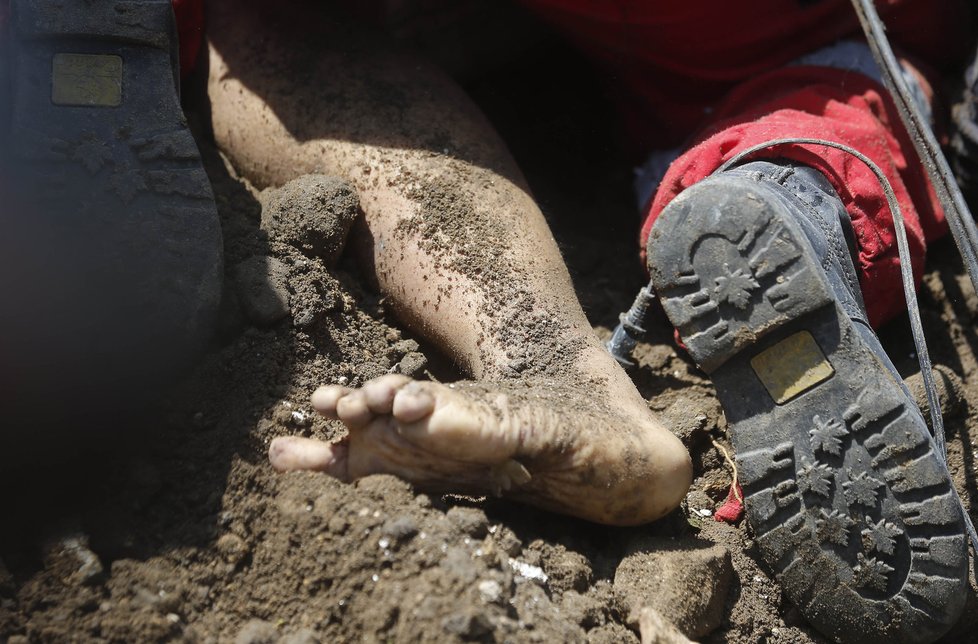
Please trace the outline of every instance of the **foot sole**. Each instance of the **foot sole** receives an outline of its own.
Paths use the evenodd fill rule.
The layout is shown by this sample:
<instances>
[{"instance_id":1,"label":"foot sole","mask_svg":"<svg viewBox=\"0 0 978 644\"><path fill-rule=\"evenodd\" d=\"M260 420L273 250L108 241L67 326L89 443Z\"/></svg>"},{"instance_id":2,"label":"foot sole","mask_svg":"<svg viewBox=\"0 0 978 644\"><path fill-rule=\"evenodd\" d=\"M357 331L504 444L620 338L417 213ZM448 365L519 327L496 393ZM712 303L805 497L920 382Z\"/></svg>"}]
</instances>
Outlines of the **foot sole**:
<instances>
[{"instance_id":1,"label":"foot sole","mask_svg":"<svg viewBox=\"0 0 978 644\"><path fill-rule=\"evenodd\" d=\"M932 642L959 618L967 591L967 543L961 510L919 410L878 357L883 349L871 346L842 309L804 232L770 183L720 175L690 188L665 209L653 228L649 244L649 262L653 282L665 310L697 363L710 374L727 418L745 497L746 512L761 556L778 579L787 596L820 631L840 642Z\"/></svg>"}]
</instances>

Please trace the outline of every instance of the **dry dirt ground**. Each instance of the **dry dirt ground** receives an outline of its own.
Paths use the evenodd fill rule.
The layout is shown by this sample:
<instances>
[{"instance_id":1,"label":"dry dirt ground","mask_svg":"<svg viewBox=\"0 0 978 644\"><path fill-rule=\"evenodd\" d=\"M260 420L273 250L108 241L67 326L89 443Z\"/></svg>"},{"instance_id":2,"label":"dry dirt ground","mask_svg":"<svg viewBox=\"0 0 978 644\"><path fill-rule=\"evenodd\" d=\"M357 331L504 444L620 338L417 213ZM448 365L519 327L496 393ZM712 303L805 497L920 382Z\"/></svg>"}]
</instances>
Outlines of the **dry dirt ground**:
<instances>
[{"instance_id":1,"label":"dry dirt ground","mask_svg":"<svg viewBox=\"0 0 978 644\"><path fill-rule=\"evenodd\" d=\"M708 642L821 642L760 564L749 525L716 523L709 515L725 498L732 475L715 443L728 447L725 420L706 377L674 347L661 317L638 355L633 377L648 401L678 432L693 455L697 475L684 506L655 525L627 529L603 527L491 499L424 494L389 476L371 476L349 486L312 473L275 474L265 461L268 440L283 433L335 438L342 428L313 414L307 399L317 384L342 381L353 385L390 371L445 380L460 377L448 363L399 327L365 283L349 253L330 266L331 236L356 209L355 196L334 180L311 179L274 193L258 194L238 179L201 135L226 237L227 297L219 339L197 370L152 411L104 419L123 428L114 450L85 452L57 469L26 474L0 492L0 642L236 642L242 644L359 641L638 642L639 608L650 605L692 639ZM608 109L571 54L545 36L528 47L522 59L465 82L511 144L555 230L596 333L605 337L642 282L634 241L637 220L630 202L628 165L614 149L612 133L593 124L607 119ZM976 438L978 434L977 302L950 245L945 242L934 255L922 293L923 318L934 359L964 377L966 400L948 415L952 469L967 504L976 501ZM917 370L906 320L898 320L882 331L885 344L906 376ZM978 612L973 597L966 616L945 641L973 641ZM288 211L326 222L321 228L291 225ZM321 199L308 198L313 182Z\"/></svg>"}]
</instances>

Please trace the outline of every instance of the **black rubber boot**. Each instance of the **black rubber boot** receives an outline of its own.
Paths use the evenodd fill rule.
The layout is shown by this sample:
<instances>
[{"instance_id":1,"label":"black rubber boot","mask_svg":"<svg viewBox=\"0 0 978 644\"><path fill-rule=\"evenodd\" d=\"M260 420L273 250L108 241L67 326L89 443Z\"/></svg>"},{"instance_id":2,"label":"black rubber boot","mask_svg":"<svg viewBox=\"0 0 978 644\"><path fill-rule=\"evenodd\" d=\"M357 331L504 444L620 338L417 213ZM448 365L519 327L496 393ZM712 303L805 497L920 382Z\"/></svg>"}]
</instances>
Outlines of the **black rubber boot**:
<instances>
[{"instance_id":1,"label":"black rubber boot","mask_svg":"<svg viewBox=\"0 0 978 644\"><path fill-rule=\"evenodd\" d=\"M964 82L959 100L952 108L952 128L950 161L959 185L969 204L974 209L978 204L978 52L977 50L964 74Z\"/></svg>"},{"instance_id":2,"label":"black rubber boot","mask_svg":"<svg viewBox=\"0 0 978 644\"><path fill-rule=\"evenodd\" d=\"M84 405L98 397L118 406L131 402L189 366L212 334L221 294L222 242L213 194L180 104L176 29L170 0L13 0L6 38L7 120L1 147L6 201L1 207L4 258L13 266L0 279L6 309L2 315L4 368L16 370L13 386L32 396Z\"/></svg>"},{"instance_id":3,"label":"black rubber boot","mask_svg":"<svg viewBox=\"0 0 978 644\"><path fill-rule=\"evenodd\" d=\"M817 629L839 642L933 642L959 618L967 592L967 540L961 510L924 420L865 319L857 280L845 239L848 217L840 200L820 172L784 163L754 162L697 183L676 198L654 224L648 244L649 267L658 296L693 358L712 378L727 419L744 490L747 515L762 556L788 596Z\"/></svg>"}]
</instances>

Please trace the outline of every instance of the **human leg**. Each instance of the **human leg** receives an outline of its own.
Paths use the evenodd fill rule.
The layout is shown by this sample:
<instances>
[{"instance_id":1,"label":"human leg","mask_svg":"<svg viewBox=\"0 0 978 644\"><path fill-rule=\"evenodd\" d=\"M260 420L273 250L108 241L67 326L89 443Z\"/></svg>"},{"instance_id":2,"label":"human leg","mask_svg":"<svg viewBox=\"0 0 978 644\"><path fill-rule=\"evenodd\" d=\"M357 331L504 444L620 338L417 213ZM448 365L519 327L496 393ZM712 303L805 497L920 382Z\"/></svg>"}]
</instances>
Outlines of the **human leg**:
<instances>
[{"instance_id":1,"label":"human leg","mask_svg":"<svg viewBox=\"0 0 978 644\"><path fill-rule=\"evenodd\" d=\"M356 390L327 386L313 397L318 410L347 424L351 435L341 444L328 446L295 439L275 441L269 453L277 468L321 469L345 479L388 471L433 489L499 491L543 507L609 523L640 523L662 516L680 502L690 481L690 462L680 442L651 416L645 401L591 332L550 232L504 145L457 87L422 62L390 54L382 44L350 36L347 27L326 14L297 25L278 7L272 15L218 4L211 19L211 96L216 140L244 174L260 185L279 184L307 171L335 174L354 182L360 194L369 239L367 258L381 291L404 324L443 349L477 380L473 383L443 385L387 376ZM333 44L312 58L288 40L299 36ZM257 32L264 35L260 52L247 46Z\"/></svg>"}]
</instances>

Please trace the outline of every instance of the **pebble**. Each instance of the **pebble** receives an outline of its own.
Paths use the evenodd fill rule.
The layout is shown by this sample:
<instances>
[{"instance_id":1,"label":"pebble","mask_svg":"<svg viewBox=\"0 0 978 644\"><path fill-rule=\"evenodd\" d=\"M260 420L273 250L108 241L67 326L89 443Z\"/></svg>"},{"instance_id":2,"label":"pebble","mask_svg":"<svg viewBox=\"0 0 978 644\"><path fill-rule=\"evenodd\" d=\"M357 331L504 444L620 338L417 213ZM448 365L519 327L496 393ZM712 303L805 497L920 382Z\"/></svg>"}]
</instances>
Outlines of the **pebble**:
<instances>
[{"instance_id":1,"label":"pebble","mask_svg":"<svg viewBox=\"0 0 978 644\"><path fill-rule=\"evenodd\" d=\"M102 563L97 555L89 548L87 535L77 534L62 538L48 547L46 558L49 566L63 565L71 569L70 578L73 582L83 584L95 584L101 580L105 571Z\"/></svg>"},{"instance_id":2,"label":"pebble","mask_svg":"<svg viewBox=\"0 0 978 644\"><path fill-rule=\"evenodd\" d=\"M496 580L484 580L479 583L477 587L482 600L487 603L496 603L502 595L502 587Z\"/></svg>"},{"instance_id":3,"label":"pebble","mask_svg":"<svg viewBox=\"0 0 978 644\"><path fill-rule=\"evenodd\" d=\"M489 527L489 522L485 513L482 509L460 506L455 506L448 509L446 513L446 518L462 533L478 539L485 537L488 533Z\"/></svg>"},{"instance_id":4,"label":"pebble","mask_svg":"<svg viewBox=\"0 0 978 644\"><path fill-rule=\"evenodd\" d=\"M226 562L236 565L248 554L248 547L244 540L232 533L226 533L219 538L216 543L216 548L223 557Z\"/></svg>"},{"instance_id":5,"label":"pebble","mask_svg":"<svg viewBox=\"0 0 978 644\"><path fill-rule=\"evenodd\" d=\"M639 620L639 628L642 644L694 644L658 611L650 606L646 606L641 609Z\"/></svg>"},{"instance_id":6,"label":"pebble","mask_svg":"<svg viewBox=\"0 0 978 644\"><path fill-rule=\"evenodd\" d=\"M490 528L489 532L494 535L497 547L511 557L517 556L522 551L522 542L510 528L500 525L495 532Z\"/></svg>"},{"instance_id":7,"label":"pebble","mask_svg":"<svg viewBox=\"0 0 978 644\"><path fill-rule=\"evenodd\" d=\"M632 624L638 621L642 608L649 606L666 616L689 638L700 638L714 631L722 623L727 595L733 580L733 571L730 553L726 547L718 544L706 548L696 542L685 543L664 539L649 539L642 542L643 549L625 557L618 566L614 578L614 586L624 594L631 610L629 619Z\"/></svg>"},{"instance_id":8,"label":"pebble","mask_svg":"<svg viewBox=\"0 0 978 644\"><path fill-rule=\"evenodd\" d=\"M538 582L545 585L549 578L540 567L515 559L509 559L509 566L517 573L518 577Z\"/></svg>"},{"instance_id":9,"label":"pebble","mask_svg":"<svg viewBox=\"0 0 978 644\"><path fill-rule=\"evenodd\" d=\"M412 378L418 378L423 375L428 366L428 361L425 355L419 352L411 352L404 355L395 367L396 372Z\"/></svg>"}]
</instances>

